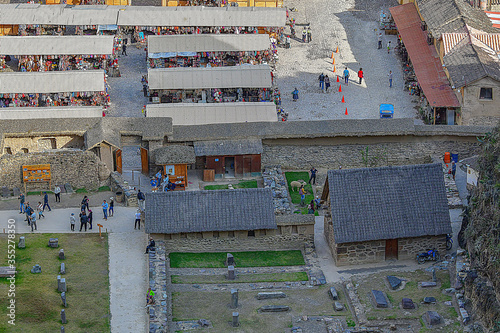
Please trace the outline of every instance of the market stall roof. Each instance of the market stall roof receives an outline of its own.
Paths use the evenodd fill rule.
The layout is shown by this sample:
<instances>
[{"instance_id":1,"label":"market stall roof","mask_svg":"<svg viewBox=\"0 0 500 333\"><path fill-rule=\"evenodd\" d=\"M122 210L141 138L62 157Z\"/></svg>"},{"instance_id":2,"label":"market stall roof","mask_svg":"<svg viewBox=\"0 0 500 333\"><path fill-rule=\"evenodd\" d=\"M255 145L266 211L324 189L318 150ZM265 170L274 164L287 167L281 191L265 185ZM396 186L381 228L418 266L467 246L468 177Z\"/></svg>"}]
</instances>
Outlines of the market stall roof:
<instances>
[{"instance_id":1,"label":"market stall roof","mask_svg":"<svg viewBox=\"0 0 500 333\"><path fill-rule=\"evenodd\" d=\"M0 7L0 24L5 25L14 25L23 24L34 25L38 24L43 25L101 25L116 24L119 10L122 6L83 5L74 6L64 5L18 4L2 4Z\"/></svg>"},{"instance_id":2,"label":"market stall roof","mask_svg":"<svg viewBox=\"0 0 500 333\"><path fill-rule=\"evenodd\" d=\"M206 141L202 141L194 142L194 152L196 156L210 156L233 155L261 154L263 153L262 139L245 139L243 140L226 140Z\"/></svg>"},{"instance_id":3,"label":"market stall roof","mask_svg":"<svg viewBox=\"0 0 500 333\"><path fill-rule=\"evenodd\" d=\"M86 54L95 55L111 55L113 50L113 44L114 36L0 36L0 55L82 55Z\"/></svg>"},{"instance_id":4,"label":"market stall roof","mask_svg":"<svg viewBox=\"0 0 500 333\"><path fill-rule=\"evenodd\" d=\"M283 27L286 22L286 8L246 7L215 7L193 6L164 7L150 6L128 6L119 11L118 21L118 25L123 26L215 26L227 27L229 26L242 27Z\"/></svg>"},{"instance_id":5,"label":"market stall roof","mask_svg":"<svg viewBox=\"0 0 500 333\"><path fill-rule=\"evenodd\" d=\"M270 49L270 40L268 34L194 34L192 35L168 35L160 36L152 35L148 36L148 53L174 52L212 52L251 51L258 51Z\"/></svg>"},{"instance_id":6,"label":"market stall roof","mask_svg":"<svg viewBox=\"0 0 500 333\"><path fill-rule=\"evenodd\" d=\"M0 115L0 119L4 120L9 119L35 119L58 118L95 118L102 117L103 108L99 106L77 106L73 107L67 106L62 107L16 107L2 108Z\"/></svg>"},{"instance_id":7,"label":"market stall roof","mask_svg":"<svg viewBox=\"0 0 500 333\"><path fill-rule=\"evenodd\" d=\"M485 12L487 16L490 20L494 28L500 28L500 12L485 11Z\"/></svg>"},{"instance_id":8,"label":"market stall roof","mask_svg":"<svg viewBox=\"0 0 500 333\"><path fill-rule=\"evenodd\" d=\"M432 45L428 45L425 33L421 28L421 21L416 8L412 2L407 4L389 8L413 65L418 82L424 93L431 107L460 107L459 101L450 86L449 82L443 69L439 58Z\"/></svg>"},{"instance_id":9,"label":"market stall roof","mask_svg":"<svg viewBox=\"0 0 500 333\"><path fill-rule=\"evenodd\" d=\"M240 66L216 67L195 67L184 67L148 69L148 80L149 88L154 90L159 89L163 90L180 89L235 88L270 88L272 84L271 79L270 69L268 65L242 65Z\"/></svg>"},{"instance_id":10,"label":"market stall roof","mask_svg":"<svg viewBox=\"0 0 500 333\"><path fill-rule=\"evenodd\" d=\"M88 92L105 91L104 80L104 70L76 71L32 72L16 72L0 73L0 93L49 93L72 92Z\"/></svg>"},{"instance_id":11,"label":"market stall roof","mask_svg":"<svg viewBox=\"0 0 500 333\"><path fill-rule=\"evenodd\" d=\"M173 125L200 125L207 124L230 123L259 122L277 122L276 108L275 104L270 102L258 102L254 103L240 102L234 102L232 103L177 103L151 104L147 105L147 117L171 117Z\"/></svg>"}]
</instances>

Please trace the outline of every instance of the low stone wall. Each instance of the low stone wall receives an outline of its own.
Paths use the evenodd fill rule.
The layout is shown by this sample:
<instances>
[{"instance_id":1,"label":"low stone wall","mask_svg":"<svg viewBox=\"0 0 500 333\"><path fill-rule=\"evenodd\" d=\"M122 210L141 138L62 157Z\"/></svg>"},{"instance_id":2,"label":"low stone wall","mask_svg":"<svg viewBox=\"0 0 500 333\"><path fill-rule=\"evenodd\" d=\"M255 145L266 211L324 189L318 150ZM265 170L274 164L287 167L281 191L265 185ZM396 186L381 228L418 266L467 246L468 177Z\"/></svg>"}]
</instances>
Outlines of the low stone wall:
<instances>
[{"instance_id":1,"label":"low stone wall","mask_svg":"<svg viewBox=\"0 0 500 333\"><path fill-rule=\"evenodd\" d=\"M124 179L121 174L115 171L111 173L110 184L112 191L117 192L119 191L123 193L124 196L122 201L125 206L138 207L137 193L134 189L130 187Z\"/></svg>"},{"instance_id":2,"label":"low stone wall","mask_svg":"<svg viewBox=\"0 0 500 333\"><path fill-rule=\"evenodd\" d=\"M106 182L110 174L107 168L94 153L78 150L52 150L47 152L32 153L9 155L7 154L0 157L0 184L6 186L10 189L17 187L23 190L24 186L22 179L22 165L51 164L52 185L69 183L74 189L85 188L88 190L94 190ZM38 184L38 186L45 186L44 189L48 189L49 184ZM36 187L33 183L27 190Z\"/></svg>"}]
</instances>

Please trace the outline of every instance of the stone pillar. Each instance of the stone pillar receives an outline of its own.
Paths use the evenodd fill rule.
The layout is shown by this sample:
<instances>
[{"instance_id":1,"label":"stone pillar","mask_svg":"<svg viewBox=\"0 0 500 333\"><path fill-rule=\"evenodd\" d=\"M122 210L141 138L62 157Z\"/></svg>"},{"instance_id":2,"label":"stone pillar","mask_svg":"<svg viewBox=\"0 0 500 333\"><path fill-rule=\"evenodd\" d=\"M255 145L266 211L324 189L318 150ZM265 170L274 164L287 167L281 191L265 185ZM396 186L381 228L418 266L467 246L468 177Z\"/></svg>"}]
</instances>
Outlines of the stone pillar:
<instances>
[{"instance_id":1,"label":"stone pillar","mask_svg":"<svg viewBox=\"0 0 500 333\"><path fill-rule=\"evenodd\" d=\"M228 273L227 278L230 280L235 280L235 270L234 266L228 266Z\"/></svg>"},{"instance_id":2,"label":"stone pillar","mask_svg":"<svg viewBox=\"0 0 500 333\"><path fill-rule=\"evenodd\" d=\"M60 283L61 277L59 274L57 277L57 289L59 290Z\"/></svg>"},{"instance_id":3,"label":"stone pillar","mask_svg":"<svg viewBox=\"0 0 500 333\"><path fill-rule=\"evenodd\" d=\"M65 333L65 329L64 326L61 326L61 333Z\"/></svg>"},{"instance_id":4,"label":"stone pillar","mask_svg":"<svg viewBox=\"0 0 500 333\"><path fill-rule=\"evenodd\" d=\"M61 311L61 320L62 324L66 324L66 316L65 311L63 308Z\"/></svg>"},{"instance_id":5,"label":"stone pillar","mask_svg":"<svg viewBox=\"0 0 500 333\"><path fill-rule=\"evenodd\" d=\"M239 325L239 313L237 312L233 312L232 315L232 326L234 327L238 327Z\"/></svg>"},{"instance_id":6,"label":"stone pillar","mask_svg":"<svg viewBox=\"0 0 500 333\"><path fill-rule=\"evenodd\" d=\"M66 296L65 292L62 292L61 295L61 297L63 304L64 307L67 307Z\"/></svg>"},{"instance_id":7,"label":"stone pillar","mask_svg":"<svg viewBox=\"0 0 500 333\"><path fill-rule=\"evenodd\" d=\"M22 235L19 239L18 248L23 249L25 248L25 237L23 236Z\"/></svg>"},{"instance_id":8,"label":"stone pillar","mask_svg":"<svg viewBox=\"0 0 500 333\"><path fill-rule=\"evenodd\" d=\"M61 263L60 270L60 274L63 275L66 273L65 268L65 263Z\"/></svg>"},{"instance_id":9,"label":"stone pillar","mask_svg":"<svg viewBox=\"0 0 500 333\"><path fill-rule=\"evenodd\" d=\"M235 264L234 257L231 253L227 253L227 258L226 262L228 266L234 266Z\"/></svg>"},{"instance_id":10,"label":"stone pillar","mask_svg":"<svg viewBox=\"0 0 500 333\"><path fill-rule=\"evenodd\" d=\"M58 291L61 292L66 292L67 290L67 288L65 278L61 278L58 282L59 282L58 287Z\"/></svg>"},{"instance_id":11,"label":"stone pillar","mask_svg":"<svg viewBox=\"0 0 500 333\"><path fill-rule=\"evenodd\" d=\"M231 289L231 308L234 309L238 307L238 289Z\"/></svg>"},{"instance_id":12,"label":"stone pillar","mask_svg":"<svg viewBox=\"0 0 500 333\"><path fill-rule=\"evenodd\" d=\"M65 258L64 249L60 249L59 254L59 259L61 260L65 260Z\"/></svg>"}]
</instances>

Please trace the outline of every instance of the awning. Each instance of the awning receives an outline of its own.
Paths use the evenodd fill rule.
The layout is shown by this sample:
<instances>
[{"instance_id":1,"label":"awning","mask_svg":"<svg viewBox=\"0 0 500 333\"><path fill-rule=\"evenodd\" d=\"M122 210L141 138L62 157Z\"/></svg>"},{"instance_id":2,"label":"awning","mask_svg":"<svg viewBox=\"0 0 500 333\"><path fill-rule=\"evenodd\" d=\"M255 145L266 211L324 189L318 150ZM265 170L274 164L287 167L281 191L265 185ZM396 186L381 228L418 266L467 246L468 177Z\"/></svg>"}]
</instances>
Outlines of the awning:
<instances>
[{"instance_id":1,"label":"awning","mask_svg":"<svg viewBox=\"0 0 500 333\"><path fill-rule=\"evenodd\" d=\"M160 52L156 53L148 53L148 57L151 58L157 59L158 58L165 58L178 57L176 56L183 57L192 57L197 55L197 53L195 52Z\"/></svg>"},{"instance_id":2,"label":"awning","mask_svg":"<svg viewBox=\"0 0 500 333\"><path fill-rule=\"evenodd\" d=\"M497 12L485 11L486 14L491 21L493 25L493 27L498 28L500 28L500 12Z\"/></svg>"},{"instance_id":3,"label":"awning","mask_svg":"<svg viewBox=\"0 0 500 333\"><path fill-rule=\"evenodd\" d=\"M418 82L424 93L429 103L433 107L460 107L458 100L450 85L438 56L433 46L428 44L425 33L421 30L421 21L417 11L413 3L407 4L389 8L413 65Z\"/></svg>"},{"instance_id":4,"label":"awning","mask_svg":"<svg viewBox=\"0 0 500 333\"><path fill-rule=\"evenodd\" d=\"M95 55L111 55L113 50L113 44L114 36L2 36L0 39L0 55L82 55L86 54Z\"/></svg>"},{"instance_id":5,"label":"awning","mask_svg":"<svg viewBox=\"0 0 500 333\"><path fill-rule=\"evenodd\" d=\"M97 106L77 106L73 107L67 106L61 107L16 107L0 108L0 119L4 120L9 119L51 119L74 118L98 118L102 117L103 107Z\"/></svg>"},{"instance_id":6,"label":"awning","mask_svg":"<svg viewBox=\"0 0 500 333\"><path fill-rule=\"evenodd\" d=\"M99 25L98 27L98 31L109 31L107 30L111 31L116 30L118 29L118 25L110 24L112 25Z\"/></svg>"}]
</instances>

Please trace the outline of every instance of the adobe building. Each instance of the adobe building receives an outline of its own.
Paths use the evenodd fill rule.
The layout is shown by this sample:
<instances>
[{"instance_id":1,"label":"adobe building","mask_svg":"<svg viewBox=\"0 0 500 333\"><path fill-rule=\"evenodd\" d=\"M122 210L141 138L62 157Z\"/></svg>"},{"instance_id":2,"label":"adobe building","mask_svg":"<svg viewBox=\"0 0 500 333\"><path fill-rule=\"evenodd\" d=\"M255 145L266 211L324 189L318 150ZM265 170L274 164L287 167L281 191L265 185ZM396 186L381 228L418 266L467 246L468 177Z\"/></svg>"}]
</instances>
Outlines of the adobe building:
<instances>
[{"instance_id":1,"label":"adobe building","mask_svg":"<svg viewBox=\"0 0 500 333\"><path fill-rule=\"evenodd\" d=\"M415 259L417 254L433 248L443 253L446 249L446 235L452 232L442 168L440 164L427 164L390 167L332 170L328 172L322 198L326 203L325 223L324 231L334 259L337 265L360 264L383 261L390 259Z\"/></svg>"}]
</instances>

